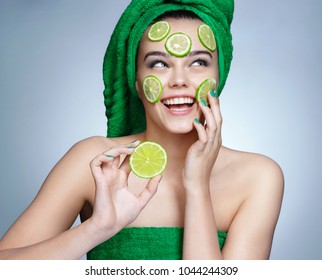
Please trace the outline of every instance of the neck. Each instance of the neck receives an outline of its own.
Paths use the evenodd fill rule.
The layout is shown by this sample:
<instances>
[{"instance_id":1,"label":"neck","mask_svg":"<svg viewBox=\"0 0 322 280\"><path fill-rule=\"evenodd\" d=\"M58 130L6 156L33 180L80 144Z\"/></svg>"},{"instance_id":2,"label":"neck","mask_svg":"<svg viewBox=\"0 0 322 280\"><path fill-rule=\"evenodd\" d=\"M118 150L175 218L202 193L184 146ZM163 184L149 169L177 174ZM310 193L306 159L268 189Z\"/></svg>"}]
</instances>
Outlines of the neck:
<instances>
[{"instance_id":1,"label":"neck","mask_svg":"<svg viewBox=\"0 0 322 280\"><path fill-rule=\"evenodd\" d=\"M187 152L193 143L197 141L198 137L196 130L192 130L191 132L184 134L175 134L168 131L164 131L160 132L160 130L155 131L150 129L147 129L144 136L145 140L153 141L163 146L166 151L168 155L168 165L166 171L166 173L173 175L174 174L181 176L181 172L183 168L185 161Z\"/></svg>"}]
</instances>

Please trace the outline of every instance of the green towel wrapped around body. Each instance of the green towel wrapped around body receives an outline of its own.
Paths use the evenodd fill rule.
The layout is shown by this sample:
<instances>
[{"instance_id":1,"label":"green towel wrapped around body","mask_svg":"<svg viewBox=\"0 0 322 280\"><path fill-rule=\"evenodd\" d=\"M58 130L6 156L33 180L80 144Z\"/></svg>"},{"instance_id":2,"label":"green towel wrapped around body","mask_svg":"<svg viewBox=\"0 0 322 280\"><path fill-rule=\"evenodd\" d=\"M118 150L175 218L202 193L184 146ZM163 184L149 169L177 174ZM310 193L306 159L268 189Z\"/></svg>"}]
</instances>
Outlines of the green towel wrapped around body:
<instances>
[{"instance_id":1,"label":"green towel wrapped around body","mask_svg":"<svg viewBox=\"0 0 322 280\"><path fill-rule=\"evenodd\" d=\"M184 229L181 227L129 227L121 230L121 231L111 238L97 246L87 253L87 259L90 260L182 260L183 237ZM227 235L226 232L219 231L217 232L220 249L222 249Z\"/></svg>"},{"instance_id":2,"label":"green towel wrapped around body","mask_svg":"<svg viewBox=\"0 0 322 280\"><path fill-rule=\"evenodd\" d=\"M106 114L108 121L108 137L118 137L142 132L146 129L145 114L144 107L137 93L135 85L136 77L136 56L139 43L144 32L155 19L166 12L181 10L187 10L193 12L203 21L212 28L215 35L218 50L219 70L219 77L218 93L220 94L225 84L229 71L232 58L232 38L230 30L230 26L233 18L234 6L234 0L132 0L131 2L120 18L112 35L104 57L103 72L103 77L105 88L104 95L106 110Z\"/></svg>"}]
</instances>

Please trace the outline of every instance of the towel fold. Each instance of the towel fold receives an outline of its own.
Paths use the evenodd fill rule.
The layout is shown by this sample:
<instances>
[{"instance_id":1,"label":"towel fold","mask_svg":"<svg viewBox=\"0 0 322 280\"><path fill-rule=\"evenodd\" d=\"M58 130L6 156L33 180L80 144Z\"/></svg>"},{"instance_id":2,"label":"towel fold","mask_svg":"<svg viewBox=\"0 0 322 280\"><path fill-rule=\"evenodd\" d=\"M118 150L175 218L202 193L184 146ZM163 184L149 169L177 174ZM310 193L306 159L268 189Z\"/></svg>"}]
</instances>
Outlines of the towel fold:
<instances>
[{"instance_id":1,"label":"towel fold","mask_svg":"<svg viewBox=\"0 0 322 280\"><path fill-rule=\"evenodd\" d=\"M138 96L135 86L136 76L136 55L139 42L144 32L152 22L156 18L166 12L178 10L188 10L194 12L203 21L211 27L214 32L217 44L219 63L219 78L218 93L220 94L225 84L229 71L232 58L233 47L230 26L233 18L234 4L234 0L132 0L122 15L116 26L111 38L105 54L103 66L103 78L105 87L104 94L104 101L106 108L106 114L108 121L108 126L107 137L118 137L142 132L146 129L145 114L144 108L142 103Z\"/></svg>"}]
</instances>

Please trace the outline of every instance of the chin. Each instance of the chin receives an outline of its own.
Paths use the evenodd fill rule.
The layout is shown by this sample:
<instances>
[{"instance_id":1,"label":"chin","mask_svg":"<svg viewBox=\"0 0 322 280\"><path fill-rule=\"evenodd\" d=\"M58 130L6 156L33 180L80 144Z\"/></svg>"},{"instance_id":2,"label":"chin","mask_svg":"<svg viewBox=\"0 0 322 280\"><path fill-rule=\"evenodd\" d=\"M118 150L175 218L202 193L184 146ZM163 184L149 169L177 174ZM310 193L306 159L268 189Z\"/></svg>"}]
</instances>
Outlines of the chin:
<instances>
[{"instance_id":1,"label":"chin","mask_svg":"<svg viewBox=\"0 0 322 280\"><path fill-rule=\"evenodd\" d=\"M192 123L193 122L188 123L184 123L180 122L182 123L173 123L167 126L168 130L168 131L174 134L186 134L191 132L195 129Z\"/></svg>"}]
</instances>

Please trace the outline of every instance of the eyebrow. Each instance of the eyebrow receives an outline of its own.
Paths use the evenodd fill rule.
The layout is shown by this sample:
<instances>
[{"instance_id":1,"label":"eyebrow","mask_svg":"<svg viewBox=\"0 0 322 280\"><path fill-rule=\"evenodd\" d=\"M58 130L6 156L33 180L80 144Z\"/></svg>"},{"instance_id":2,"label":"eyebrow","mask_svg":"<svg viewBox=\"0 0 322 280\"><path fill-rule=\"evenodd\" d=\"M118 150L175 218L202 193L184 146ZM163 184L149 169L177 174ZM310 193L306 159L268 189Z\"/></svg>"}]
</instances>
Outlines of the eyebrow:
<instances>
[{"instance_id":1,"label":"eyebrow","mask_svg":"<svg viewBox=\"0 0 322 280\"><path fill-rule=\"evenodd\" d=\"M189 56L204 55L208 55L211 59L213 58L212 54L208 51L201 50L198 50L190 52L188 56L191 57Z\"/></svg>"},{"instance_id":2,"label":"eyebrow","mask_svg":"<svg viewBox=\"0 0 322 280\"><path fill-rule=\"evenodd\" d=\"M168 58L170 55L168 53L160 51L151 51L147 53L144 58L144 62L149 56L160 56Z\"/></svg>"},{"instance_id":3,"label":"eyebrow","mask_svg":"<svg viewBox=\"0 0 322 280\"><path fill-rule=\"evenodd\" d=\"M170 54L165 52L159 51L151 51L147 53L144 58L144 62L149 56L160 56L168 58L170 57ZM188 54L188 57L199 55L208 55L212 60L212 55L209 51L199 50L195 50L197 51L193 51Z\"/></svg>"}]
</instances>

